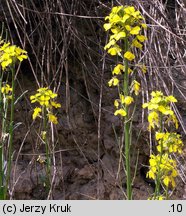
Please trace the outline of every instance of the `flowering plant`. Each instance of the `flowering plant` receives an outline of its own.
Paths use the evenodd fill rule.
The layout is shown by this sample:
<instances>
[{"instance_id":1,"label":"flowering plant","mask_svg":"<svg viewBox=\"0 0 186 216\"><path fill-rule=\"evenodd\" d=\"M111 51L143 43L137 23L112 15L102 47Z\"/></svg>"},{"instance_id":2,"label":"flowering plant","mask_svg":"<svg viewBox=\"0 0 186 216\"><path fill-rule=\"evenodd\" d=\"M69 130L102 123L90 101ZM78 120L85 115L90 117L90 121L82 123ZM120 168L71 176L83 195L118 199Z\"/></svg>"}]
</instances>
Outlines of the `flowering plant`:
<instances>
[{"instance_id":1,"label":"flowering plant","mask_svg":"<svg viewBox=\"0 0 186 216\"><path fill-rule=\"evenodd\" d=\"M15 45L11 45L10 42L6 42L0 38L0 113L1 125L0 150L0 199L6 199L7 195L10 178L11 171L12 155L13 141L14 121L15 99L15 66L17 62L22 62L23 60L28 58L26 51ZM3 82L4 76L8 76L10 72L12 81L11 86L6 82ZM8 143L7 147L8 153L6 154L7 158L4 157L5 153L5 149L6 141L5 136L9 135ZM7 162L7 171L5 176L4 165L5 159ZM10 111L10 119L8 119L8 111L9 101L11 106ZM6 71L8 73L3 73Z\"/></svg>"},{"instance_id":2,"label":"flowering plant","mask_svg":"<svg viewBox=\"0 0 186 216\"><path fill-rule=\"evenodd\" d=\"M176 103L177 99L172 95L166 96L160 91L154 91L151 93L152 99L147 103L143 103L143 108L148 108L149 112L148 117L149 127L150 131L152 129L157 130L155 134L155 139L157 143L156 148L158 153L156 156L153 152L150 156L149 165L149 170L147 173L147 177L155 180L156 186L155 193L152 199L158 199L159 196L163 196L160 193L160 184L162 184L167 188L165 189L166 195L167 200L168 198L168 190L171 188L175 188L176 186L175 178L178 176L178 172L176 168L177 166L176 160L173 159L171 154L176 153L181 154L182 152L183 143L180 135L174 132L167 132L166 125L173 123L177 130L178 126L178 121L174 112L171 106L172 103Z\"/></svg>"},{"instance_id":3,"label":"flowering plant","mask_svg":"<svg viewBox=\"0 0 186 216\"><path fill-rule=\"evenodd\" d=\"M27 53L27 52L19 47L15 46L17 45L12 45L8 42L9 43L6 43L2 41L3 45L0 48L0 62L2 69L3 70L7 69L7 67L12 65L15 64L16 61L18 61L22 62L23 60L28 58Z\"/></svg>"},{"instance_id":4,"label":"flowering plant","mask_svg":"<svg viewBox=\"0 0 186 216\"><path fill-rule=\"evenodd\" d=\"M50 174L51 168L50 170L51 163L49 153L49 148L50 146L48 140L48 132L47 127L48 123L58 124L58 121L56 116L54 115L53 110L55 108L59 108L62 106L54 100L59 96L47 87L43 87L45 88L40 88L38 89L36 94L30 96L31 103L37 103L40 105L36 107L35 106L32 116L32 117L34 121L37 117L42 118L42 126L41 137L45 145L46 153L47 176L47 182L46 180L47 189L49 189L50 183ZM37 161L41 163L45 162L45 158L44 160L42 159L41 161L41 156L39 156L37 160Z\"/></svg>"},{"instance_id":5,"label":"flowering plant","mask_svg":"<svg viewBox=\"0 0 186 216\"><path fill-rule=\"evenodd\" d=\"M148 39L143 35L142 31L148 27L144 22L144 18L139 11L132 6L117 6L113 7L109 15L104 19L108 22L104 24L105 31L110 31L110 35L108 43L106 44L104 48L109 54L113 56L117 56L121 59L122 63L120 62L115 66L112 72L112 77L108 83L109 87L118 87L118 98L114 100L114 105L116 109L114 115L121 117L124 124L124 133L125 155L126 166L127 182L127 198L132 200L132 190L130 168L130 147L131 137L130 128L132 120L132 116L129 115L129 109L132 103L134 103L134 99L133 92L135 96L139 95L140 89L140 83L133 78L133 71L130 67L129 63L130 63L136 59L136 57L132 51L135 47L136 48L141 50L143 47L143 43ZM146 72L146 66L136 65L144 72Z\"/></svg>"},{"instance_id":6,"label":"flowering plant","mask_svg":"<svg viewBox=\"0 0 186 216\"><path fill-rule=\"evenodd\" d=\"M47 113L48 121L53 123L56 124L58 123L57 118L53 113L52 110L54 108L60 108L61 106L60 104L55 102L54 100L57 96L57 94L53 92L47 87L43 88L40 88L36 91L39 92L34 95L30 96L31 103L39 103L40 107L36 107L34 110L33 114L32 116L34 121L37 117L41 117L42 108L46 109Z\"/></svg>"}]
</instances>

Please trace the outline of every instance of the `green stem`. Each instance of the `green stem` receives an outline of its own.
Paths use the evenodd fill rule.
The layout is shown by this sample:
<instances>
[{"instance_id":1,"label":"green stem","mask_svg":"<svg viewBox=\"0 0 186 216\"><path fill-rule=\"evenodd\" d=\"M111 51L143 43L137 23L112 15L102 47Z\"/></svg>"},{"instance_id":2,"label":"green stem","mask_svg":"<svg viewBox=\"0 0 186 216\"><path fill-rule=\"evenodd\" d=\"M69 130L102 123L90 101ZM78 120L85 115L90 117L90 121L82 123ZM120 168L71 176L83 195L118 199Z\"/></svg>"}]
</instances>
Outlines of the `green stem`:
<instances>
[{"instance_id":1,"label":"green stem","mask_svg":"<svg viewBox=\"0 0 186 216\"><path fill-rule=\"evenodd\" d=\"M127 106L125 107L126 113L126 115L124 119L124 133L125 151L125 159L126 165L127 183L127 196L128 200L131 200L132 198L132 192L131 177L130 160L130 140L131 142L130 135L130 127L129 114L129 110ZM124 87L123 85L124 95L125 97L129 95L129 84L128 67L128 61L126 58L124 61L125 68L124 77ZM128 49L128 40L126 37L125 42L125 53Z\"/></svg>"},{"instance_id":2,"label":"green stem","mask_svg":"<svg viewBox=\"0 0 186 216\"><path fill-rule=\"evenodd\" d=\"M0 186L1 184L0 193L0 200L3 200L5 195L6 190L5 192L4 187L5 187L4 182L5 177L4 168L4 148L6 139L5 135L7 131L7 121L8 105L8 100L7 98L3 98L4 102L3 100L2 115L2 127L1 132L2 130L1 139L0 153L1 167L1 171L0 169L1 175L1 182ZM6 97L5 95L4 97Z\"/></svg>"},{"instance_id":3,"label":"green stem","mask_svg":"<svg viewBox=\"0 0 186 216\"><path fill-rule=\"evenodd\" d=\"M169 199L168 186L166 188L166 192L165 190L166 194L166 200L170 200Z\"/></svg>"},{"instance_id":4,"label":"green stem","mask_svg":"<svg viewBox=\"0 0 186 216\"><path fill-rule=\"evenodd\" d=\"M9 139L8 154L8 158L7 173L6 178L5 195L5 200L7 197L7 193L8 187L10 180L11 171L12 159L12 153L13 141L13 137L14 121L14 117L15 103L14 105L15 97L15 71L14 64L11 68L12 78L12 90L11 107L10 121L9 134Z\"/></svg>"},{"instance_id":5,"label":"green stem","mask_svg":"<svg viewBox=\"0 0 186 216\"><path fill-rule=\"evenodd\" d=\"M160 168L161 169L160 167L162 159L163 151L163 143L161 139L160 144L160 160L158 165L158 169L156 182L155 195L155 200L159 195L160 197L160 187L161 179L161 175L160 170L161 172ZM163 117L161 113L160 114L160 128L159 132L162 133L163 131Z\"/></svg>"},{"instance_id":6,"label":"green stem","mask_svg":"<svg viewBox=\"0 0 186 216\"><path fill-rule=\"evenodd\" d=\"M44 115L43 122L43 126L44 130L46 133L46 135L44 139L45 145L46 155L47 171L47 188L49 188L50 178L50 161L49 152L49 148L47 138L47 111L45 105L43 108L43 117Z\"/></svg>"}]
</instances>

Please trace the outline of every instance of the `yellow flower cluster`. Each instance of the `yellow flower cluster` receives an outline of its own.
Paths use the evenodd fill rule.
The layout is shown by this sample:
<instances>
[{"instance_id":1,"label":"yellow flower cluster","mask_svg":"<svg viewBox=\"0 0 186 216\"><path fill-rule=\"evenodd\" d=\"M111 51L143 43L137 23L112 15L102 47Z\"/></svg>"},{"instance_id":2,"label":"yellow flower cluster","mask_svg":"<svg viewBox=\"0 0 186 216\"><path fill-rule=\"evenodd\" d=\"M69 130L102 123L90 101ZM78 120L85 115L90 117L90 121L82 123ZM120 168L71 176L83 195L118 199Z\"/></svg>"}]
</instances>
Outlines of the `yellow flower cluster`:
<instances>
[{"instance_id":1,"label":"yellow flower cluster","mask_svg":"<svg viewBox=\"0 0 186 216\"><path fill-rule=\"evenodd\" d=\"M126 107L130 105L130 104L134 102L134 98L130 96L124 96L123 94L119 94L119 99L117 99L114 101L114 105L116 109L115 113L113 114L115 115L119 115L123 117L127 115L126 111ZM138 95L140 90L140 83L135 80L133 80L132 85L131 91L133 92L134 90L135 95ZM120 81L117 78L118 82Z\"/></svg>"},{"instance_id":2,"label":"yellow flower cluster","mask_svg":"<svg viewBox=\"0 0 186 216\"><path fill-rule=\"evenodd\" d=\"M157 148L158 152L162 152L162 151L170 153L177 153L181 154L182 152L183 143L181 139L179 134L175 133L167 133L169 132L164 133L156 132L156 133L155 137L158 142L158 144Z\"/></svg>"},{"instance_id":3,"label":"yellow flower cluster","mask_svg":"<svg viewBox=\"0 0 186 216\"><path fill-rule=\"evenodd\" d=\"M166 187L172 186L174 189L176 185L175 182L175 177L178 176L178 173L176 169L176 161L172 159L170 159L168 154L163 154L161 157L158 153L158 155L151 155L150 158L149 162L150 164L150 169L147 174L147 176L148 178L157 179L158 172L159 172L160 178L162 182L163 182Z\"/></svg>"},{"instance_id":4,"label":"yellow flower cluster","mask_svg":"<svg viewBox=\"0 0 186 216\"><path fill-rule=\"evenodd\" d=\"M3 70L4 70L9 66L10 66L16 62L18 59L20 62L23 61L23 59L27 59L28 58L27 53L27 52L19 47L18 47L15 45L10 45L10 43L5 43L4 41L2 46L1 44L0 47L0 62L2 69ZM2 42L0 43L2 44Z\"/></svg>"},{"instance_id":5,"label":"yellow flower cluster","mask_svg":"<svg viewBox=\"0 0 186 216\"><path fill-rule=\"evenodd\" d=\"M178 128L178 122L176 117L172 109L171 108L170 104L173 103L177 102L176 98L173 96L172 95L168 96L164 96L162 92L158 91L153 91L151 94L152 98L151 98L150 102L146 103L143 104L143 108L148 108L148 109L150 112L148 116L149 128L149 129L157 127L159 128L160 126L160 116L165 117L167 122L167 123L172 122L175 124L176 128Z\"/></svg>"},{"instance_id":6,"label":"yellow flower cluster","mask_svg":"<svg viewBox=\"0 0 186 216\"><path fill-rule=\"evenodd\" d=\"M8 95L9 94L12 92L12 89L9 84L5 84L1 89L2 94Z\"/></svg>"},{"instance_id":7,"label":"yellow flower cluster","mask_svg":"<svg viewBox=\"0 0 186 216\"><path fill-rule=\"evenodd\" d=\"M156 132L155 137L157 144L156 148L158 153L157 155L152 154L149 161L150 167L149 171L146 176L155 180L159 179L167 188L170 187L175 188L176 184L175 183L175 178L179 175L176 169L176 165L177 165L175 160L171 158L171 153L176 153L181 154L182 152L183 143L180 135L174 132L170 133L168 131L164 132L164 128L162 126L166 127L166 124L172 121L175 125L176 128L178 128L178 121L171 107L171 103L177 102L176 98L172 95L166 96L160 91L154 91L151 93L152 99L147 103L143 104L143 108L147 108L150 112L148 116L149 128L157 128L159 131Z\"/></svg>"},{"instance_id":8,"label":"yellow flower cluster","mask_svg":"<svg viewBox=\"0 0 186 216\"><path fill-rule=\"evenodd\" d=\"M1 93L5 96L6 99L12 99L12 94L11 96L12 92L12 89L9 84L4 84L6 85L3 85L1 89Z\"/></svg>"},{"instance_id":9,"label":"yellow flower cluster","mask_svg":"<svg viewBox=\"0 0 186 216\"><path fill-rule=\"evenodd\" d=\"M120 81L119 82L119 78L117 76L122 74L125 70L125 66L119 63L119 64L115 66L112 72L113 76L109 81L108 83L109 87L114 86L118 86ZM133 72L129 67L128 70L128 74L132 73ZM139 85L140 87L140 84Z\"/></svg>"},{"instance_id":10,"label":"yellow flower cluster","mask_svg":"<svg viewBox=\"0 0 186 216\"><path fill-rule=\"evenodd\" d=\"M142 49L143 45L142 43L148 39L142 34L142 30L147 28L147 26L144 22L144 19L139 10L135 10L134 6L117 6L113 7L109 15L104 19L109 23L105 23L103 27L104 27L105 31L110 31L111 33L108 43L105 45L104 49L111 55L117 55L122 58L122 62L128 61L132 61L135 59L135 55L131 52L132 46L137 48ZM117 86L120 93L120 87L123 86L123 81L120 85L120 79L121 81L120 75L125 75L125 73L131 74L133 72L129 65L124 63L125 65L118 63L114 68L112 72L113 77L108 81L108 87ZM120 94L120 99L115 100L114 104L116 108L115 115L119 115L123 117L127 115L126 110L126 106L130 105L134 100L128 93L125 96ZM131 86L131 93L133 92L137 96L140 90L140 83L133 79ZM121 40L126 40L128 44L127 49L121 49ZM143 65L141 70L146 72L146 67Z\"/></svg>"},{"instance_id":11,"label":"yellow flower cluster","mask_svg":"<svg viewBox=\"0 0 186 216\"><path fill-rule=\"evenodd\" d=\"M136 47L137 48L142 49L143 45L142 43L148 39L143 35L141 34L141 30L147 28L147 25L143 22L144 20L143 16L141 15L140 11L136 10L133 6L117 6L112 8L111 13L104 19L109 21L108 22L104 24L104 28L107 32L109 29L112 33L112 34L109 39L109 41L104 48L104 49L109 51L107 52L112 55L117 55L122 56L128 60L131 61L135 59L135 55L129 50L122 54L122 50L120 46L116 43L121 39L132 37L133 37L132 44L131 42L132 47Z\"/></svg>"},{"instance_id":12,"label":"yellow flower cluster","mask_svg":"<svg viewBox=\"0 0 186 216\"><path fill-rule=\"evenodd\" d=\"M114 107L115 105L116 110L114 114L115 115L119 115L123 117L127 115L126 108L126 106L128 106L135 101L134 100L131 96L126 96L126 97L122 94L121 94L119 95L120 99L116 99L114 102Z\"/></svg>"},{"instance_id":13,"label":"yellow flower cluster","mask_svg":"<svg viewBox=\"0 0 186 216\"><path fill-rule=\"evenodd\" d=\"M46 108L47 112L48 121L54 123L54 124L58 124L57 118L52 112L52 108L60 108L61 106L60 104L55 102L54 100L57 96L57 94L53 92L47 87L45 88L40 88L36 91L39 92L34 95L30 96L31 103L36 103L36 102L40 104L40 107L36 107L34 110L33 115L32 114L33 119L36 119L37 117L41 117L42 109L42 107Z\"/></svg>"}]
</instances>

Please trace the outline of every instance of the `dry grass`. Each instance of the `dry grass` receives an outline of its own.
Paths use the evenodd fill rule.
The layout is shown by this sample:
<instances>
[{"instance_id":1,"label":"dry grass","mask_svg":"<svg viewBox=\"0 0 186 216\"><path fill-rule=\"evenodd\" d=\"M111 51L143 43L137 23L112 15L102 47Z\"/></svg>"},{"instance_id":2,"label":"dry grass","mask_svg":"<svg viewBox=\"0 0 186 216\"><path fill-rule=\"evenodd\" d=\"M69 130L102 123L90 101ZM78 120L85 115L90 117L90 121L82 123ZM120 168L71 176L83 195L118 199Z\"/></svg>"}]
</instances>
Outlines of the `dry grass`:
<instances>
[{"instance_id":1,"label":"dry grass","mask_svg":"<svg viewBox=\"0 0 186 216\"><path fill-rule=\"evenodd\" d=\"M27 65L28 71L34 76L36 87L45 86L49 86L57 92L60 91L61 86L65 86L65 111L74 141L85 158L86 156L76 140L76 133L71 122L70 106L71 102L71 93L75 92L90 103L97 127L98 143L97 150L98 166L98 170L101 165L100 150L102 130L102 114L109 111L102 108L103 94L107 87L107 83L111 64L114 64L113 60L107 55L103 49L106 37L102 27L105 15L109 13L111 7L116 3L117 5L127 1L118 0L114 1L90 0L47 0L43 1L25 0L4 0L0 7L1 14L0 21L4 22L9 36L13 42L28 50L29 56L29 65ZM160 89L167 94L174 94L179 99L181 107L174 107L181 125L180 131L185 137L186 129L186 124L183 117L185 109L183 105L186 100L186 30L185 22L186 18L186 8L183 0L168 1L158 0L151 1L147 0L128 0L129 3L133 4L140 9L145 17L148 25L148 29L147 33L148 41L145 45L143 53L138 55L138 63L144 62L148 69L148 73L144 75L139 74L143 88L142 91L142 101L149 101L149 92L155 89ZM77 69L84 83L86 90L86 94L83 94L70 85L70 80ZM185 169L180 163L180 171L183 182L186 182ZM97 199L100 196L99 183L101 177L98 172L97 181L98 185L97 194ZM94 95L91 89L97 89L97 100L94 100ZM142 114L141 122L146 121L144 112ZM55 163L55 155L53 152L53 160ZM51 128L53 134L56 128ZM50 190L49 198L51 194Z\"/></svg>"}]
</instances>

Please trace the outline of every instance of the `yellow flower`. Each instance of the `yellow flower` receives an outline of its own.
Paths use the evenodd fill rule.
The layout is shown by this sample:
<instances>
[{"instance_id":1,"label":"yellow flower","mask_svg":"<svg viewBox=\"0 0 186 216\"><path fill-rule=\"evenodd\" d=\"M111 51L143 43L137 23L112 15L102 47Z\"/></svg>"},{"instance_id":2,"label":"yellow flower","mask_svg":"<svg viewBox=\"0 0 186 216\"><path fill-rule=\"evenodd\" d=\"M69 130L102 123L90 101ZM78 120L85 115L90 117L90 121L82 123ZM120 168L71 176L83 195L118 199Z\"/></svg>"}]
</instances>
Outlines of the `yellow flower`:
<instances>
[{"instance_id":1,"label":"yellow flower","mask_svg":"<svg viewBox=\"0 0 186 216\"><path fill-rule=\"evenodd\" d=\"M4 84L6 85L2 87L1 90L2 94L8 95L8 94L12 92L12 89L9 84Z\"/></svg>"},{"instance_id":2,"label":"yellow flower","mask_svg":"<svg viewBox=\"0 0 186 216\"><path fill-rule=\"evenodd\" d=\"M157 96L155 98L154 96L151 100L151 103L157 104L163 99L161 97Z\"/></svg>"},{"instance_id":3,"label":"yellow flower","mask_svg":"<svg viewBox=\"0 0 186 216\"><path fill-rule=\"evenodd\" d=\"M131 17L127 14L123 14L125 15L123 16L121 22L124 23Z\"/></svg>"},{"instance_id":4,"label":"yellow flower","mask_svg":"<svg viewBox=\"0 0 186 216\"><path fill-rule=\"evenodd\" d=\"M154 97L158 97L163 96L163 93L160 91L152 91L151 96Z\"/></svg>"},{"instance_id":5,"label":"yellow flower","mask_svg":"<svg viewBox=\"0 0 186 216\"><path fill-rule=\"evenodd\" d=\"M115 14L116 15L113 15L111 20L113 25L114 24L115 24L121 21L121 19L119 15Z\"/></svg>"},{"instance_id":6,"label":"yellow flower","mask_svg":"<svg viewBox=\"0 0 186 216\"><path fill-rule=\"evenodd\" d=\"M45 110L49 113L47 114L49 122L56 124L58 123L57 120L56 116L52 114L52 108L60 108L61 106L60 104L55 102L54 99L55 98L57 97L57 94L53 92L47 87L43 88L40 88L38 89L36 94L31 96L30 97L31 103L39 103L41 107L45 107ZM33 118L34 119L39 116L39 118L42 110L40 107L37 107L34 109ZM45 118L45 116L42 117Z\"/></svg>"},{"instance_id":7,"label":"yellow flower","mask_svg":"<svg viewBox=\"0 0 186 216\"><path fill-rule=\"evenodd\" d=\"M34 110L32 117L34 121L37 117L40 117L40 114L42 110L40 109L42 108L36 107Z\"/></svg>"},{"instance_id":8,"label":"yellow flower","mask_svg":"<svg viewBox=\"0 0 186 216\"><path fill-rule=\"evenodd\" d=\"M167 115L172 115L175 113L168 107L167 107L160 105L158 108L158 109L162 114Z\"/></svg>"},{"instance_id":9,"label":"yellow flower","mask_svg":"<svg viewBox=\"0 0 186 216\"><path fill-rule=\"evenodd\" d=\"M116 44L116 42L113 38L112 40L110 40L108 44L105 45L104 50L108 49L112 46Z\"/></svg>"},{"instance_id":10,"label":"yellow flower","mask_svg":"<svg viewBox=\"0 0 186 216\"><path fill-rule=\"evenodd\" d=\"M143 41L148 40L146 39L148 38L143 35L138 35L136 36L137 38L140 42L145 42Z\"/></svg>"},{"instance_id":11,"label":"yellow flower","mask_svg":"<svg viewBox=\"0 0 186 216\"><path fill-rule=\"evenodd\" d=\"M122 64L118 64L117 67L116 65L112 72L113 76L115 73L117 75L121 74L122 71L124 71L124 66Z\"/></svg>"},{"instance_id":12,"label":"yellow flower","mask_svg":"<svg viewBox=\"0 0 186 216\"><path fill-rule=\"evenodd\" d=\"M147 29L147 25L144 23L142 23L141 26L145 29Z\"/></svg>"},{"instance_id":13,"label":"yellow flower","mask_svg":"<svg viewBox=\"0 0 186 216\"><path fill-rule=\"evenodd\" d=\"M114 14L119 12L122 8L124 6L116 6L114 7L113 7L111 12Z\"/></svg>"},{"instance_id":14,"label":"yellow flower","mask_svg":"<svg viewBox=\"0 0 186 216\"><path fill-rule=\"evenodd\" d=\"M131 29L132 29L130 25L125 25L125 27L127 31L131 31Z\"/></svg>"},{"instance_id":15,"label":"yellow flower","mask_svg":"<svg viewBox=\"0 0 186 216\"><path fill-rule=\"evenodd\" d=\"M103 28L104 26L105 31L108 31L111 27L112 25L109 23L108 23L104 24Z\"/></svg>"},{"instance_id":16,"label":"yellow flower","mask_svg":"<svg viewBox=\"0 0 186 216\"><path fill-rule=\"evenodd\" d=\"M117 86L119 83L119 82L118 78L114 77L108 82L109 87L113 86Z\"/></svg>"},{"instance_id":17,"label":"yellow flower","mask_svg":"<svg viewBox=\"0 0 186 216\"><path fill-rule=\"evenodd\" d=\"M172 95L171 95L166 98L167 100L167 101L175 103L176 101L177 103L177 99Z\"/></svg>"},{"instance_id":18,"label":"yellow flower","mask_svg":"<svg viewBox=\"0 0 186 216\"><path fill-rule=\"evenodd\" d=\"M142 108L146 108L150 105L148 103L144 103L142 106Z\"/></svg>"},{"instance_id":19,"label":"yellow flower","mask_svg":"<svg viewBox=\"0 0 186 216\"><path fill-rule=\"evenodd\" d=\"M151 99L148 103L143 104L143 108L148 108L150 110L158 112L162 114L164 115L162 116L166 116L166 120L165 123L170 124L168 123L173 122L175 125L177 129L178 127L178 122L176 117L171 107L170 103L173 103L178 101L172 95L168 96L164 96L162 92L160 91L153 91L151 94L152 98Z\"/></svg>"},{"instance_id":20,"label":"yellow flower","mask_svg":"<svg viewBox=\"0 0 186 216\"><path fill-rule=\"evenodd\" d=\"M33 103L38 102L41 106L45 106L49 108L50 107L52 106L56 108L61 107L61 105L57 103L56 103L52 100L57 97L57 94L53 92L49 89L48 88L48 87L44 88L40 88L36 91L39 92L34 95L30 96L31 103Z\"/></svg>"},{"instance_id":21,"label":"yellow flower","mask_svg":"<svg viewBox=\"0 0 186 216\"><path fill-rule=\"evenodd\" d=\"M166 198L162 196L158 196L158 200L164 200Z\"/></svg>"},{"instance_id":22,"label":"yellow flower","mask_svg":"<svg viewBox=\"0 0 186 216\"><path fill-rule=\"evenodd\" d=\"M163 179L163 181L164 185L168 187L171 182L172 184L171 178L169 176L165 176ZM175 182L173 184L175 187Z\"/></svg>"},{"instance_id":23,"label":"yellow flower","mask_svg":"<svg viewBox=\"0 0 186 216\"><path fill-rule=\"evenodd\" d=\"M145 41L146 37L143 35L139 35L141 28L146 28L146 24L142 23L142 22L144 18L141 16L140 11L136 10L133 6L117 6L112 8L111 12L107 17L106 15L105 20L108 20L108 23L106 23L102 26L104 27L105 31L111 30L112 34L111 36L110 34L109 42L105 45L104 49L107 50L108 48L108 53L114 56L115 55L121 55L121 53L122 49L115 43L121 39L134 35L136 35L136 39L133 42L133 46L134 46L141 49L142 48L142 44L141 43ZM134 54L130 53L126 53L126 57L124 57L130 61L134 59L135 58Z\"/></svg>"},{"instance_id":24,"label":"yellow flower","mask_svg":"<svg viewBox=\"0 0 186 216\"><path fill-rule=\"evenodd\" d=\"M44 106L49 107L50 103L49 105L49 100L46 99L45 101L44 96L41 96L40 103L41 106Z\"/></svg>"},{"instance_id":25,"label":"yellow flower","mask_svg":"<svg viewBox=\"0 0 186 216\"><path fill-rule=\"evenodd\" d=\"M135 12L135 8L132 6L128 6L124 8L124 11L125 13L130 15Z\"/></svg>"},{"instance_id":26,"label":"yellow flower","mask_svg":"<svg viewBox=\"0 0 186 216\"><path fill-rule=\"evenodd\" d=\"M125 58L130 61L134 60L135 56L134 54L129 51L128 51L124 54L124 58Z\"/></svg>"},{"instance_id":27,"label":"yellow flower","mask_svg":"<svg viewBox=\"0 0 186 216\"><path fill-rule=\"evenodd\" d=\"M164 133L156 132L155 139L156 137L156 140L162 139L164 137Z\"/></svg>"},{"instance_id":28,"label":"yellow flower","mask_svg":"<svg viewBox=\"0 0 186 216\"><path fill-rule=\"evenodd\" d=\"M150 169L147 173L146 177L148 178L155 179L155 175L153 171L151 170Z\"/></svg>"},{"instance_id":29,"label":"yellow flower","mask_svg":"<svg viewBox=\"0 0 186 216\"><path fill-rule=\"evenodd\" d=\"M51 113L49 113L47 114L49 121L50 122L54 124L58 124L57 117Z\"/></svg>"},{"instance_id":30,"label":"yellow flower","mask_svg":"<svg viewBox=\"0 0 186 216\"><path fill-rule=\"evenodd\" d=\"M57 103L53 101L51 101L51 105L56 108L61 108L61 104Z\"/></svg>"},{"instance_id":31,"label":"yellow flower","mask_svg":"<svg viewBox=\"0 0 186 216\"><path fill-rule=\"evenodd\" d=\"M132 73L134 71L132 69L128 67L128 74Z\"/></svg>"},{"instance_id":32,"label":"yellow flower","mask_svg":"<svg viewBox=\"0 0 186 216\"><path fill-rule=\"evenodd\" d=\"M140 30L141 30L139 26L135 26L137 27L132 28L130 32L130 34L134 35L138 35Z\"/></svg>"},{"instance_id":33,"label":"yellow flower","mask_svg":"<svg viewBox=\"0 0 186 216\"><path fill-rule=\"evenodd\" d=\"M159 128L159 116L157 112L153 111L149 113L148 118L149 125L149 129L150 129L152 128L150 127L155 128L155 126L158 126Z\"/></svg>"},{"instance_id":34,"label":"yellow flower","mask_svg":"<svg viewBox=\"0 0 186 216\"><path fill-rule=\"evenodd\" d=\"M114 56L115 55L121 54L119 53L122 51L120 47L117 45L115 45L115 46L109 49L108 52L109 54Z\"/></svg>"},{"instance_id":35,"label":"yellow flower","mask_svg":"<svg viewBox=\"0 0 186 216\"><path fill-rule=\"evenodd\" d=\"M9 41L8 43L4 43L3 46L0 47L0 51L4 51L6 48L10 46L10 45Z\"/></svg>"},{"instance_id":36,"label":"yellow flower","mask_svg":"<svg viewBox=\"0 0 186 216\"><path fill-rule=\"evenodd\" d=\"M114 101L114 105L118 110L119 104L119 103L117 99Z\"/></svg>"},{"instance_id":37,"label":"yellow flower","mask_svg":"<svg viewBox=\"0 0 186 216\"><path fill-rule=\"evenodd\" d=\"M158 104L154 103L150 103L149 105L148 103L148 109L151 110L157 110L159 108Z\"/></svg>"},{"instance_id":38,"label":"yellow flower","mask_svg":"<svg viewBox=\"0 0 186 216\"><path fill-rule=\"evenodd\" d=\"M39 88L37 91L42 95L49 96L51 98L56 98L57 96L57 94L52 92L52 91L47 88L49 87L44 87L46 88Z\"/></svg>"},{"instance_id":39,"label":"yellow flower","mask_svg":"<svg viewBox=\"0 0 186 216\"><path fill-rule=\"evenodd\" d=\"M123 94L119 94L120 100L122 105L123 104L125 103L125 98Z\"/></svg>"},{"instance_id":40,"label":"yellow flower","mask_svg":"<svg viewBox=\"0 0 186 216\"><path fill-rule=\"evenodd\" d=\"M158 142L157 150L160 152L162 152L162 151L171 153L174 152L174 153L178 152L180 155L182 152L182 147L184 146L179 134L175 133L171 133L165 132L167 133L161 133L157 132L155 137Z\"/></svg>"},{"instance_id":41,"label":"yellow flower","mask_svg":"<svg viewBox=\"0 0 186 216\"><path fill-rule=\"evenodd\" d=\"M18 60L21 62L22 61L24 60L22 59L26 59L28 58L27 53L27 52L19 47L18 47L14 45L10 45L10 43L4 43L3 46L0 47L0 63L1 65L3 70L5 70L8 66L13 64L14 63Z\"/></svg>"},{"instance_id":42,"label":"yellow flower","mask_svg":"<svg viewBox=\"0 0 186 216\"><path fill-rule=\"evenodd\" d=\"M140 83L135 80L133 80L133 89L136 96L139 95L140 87Z\"/></svg>"},{"instance_id":43,"label":"yellow flower","mask_svg":"<svg viewBox=\"0 0 186 216\"><path fill-rule=\"evenodd\" d=\"M12 58L11 58L6 54L4 54L0 59L1 64L2 68L2 70L5 70L7 66L11 65L12 63Z\"/></svg>"},{"instance_id":44,"label":"yellow flower","mask_svg":"<svg viewBox=\"0 0 186 216\"><path fill-rule=\"evenodd\" d=\"M161 180L164 184L164 185L168 187L171 186L174 188L175 186L175 180L174 180L177 175L178 177L178 175L177 171L175 167L176 167L176 161L173 161L175 160L169 158L168 154L163 154L161 157L158 153L158 155L151 155L149 160L150 168L147 174L147 177L150 178L155 179L158 177L160 178L160 182Z\"/></svg>"},{"instance_id":45,"label":"yellow flower","mask_svg":"<svg viewBox=\"0 0 186 216\"><path fill-rule=\"evenodd\" d=\"M111 28L111 32L115 34L117 34L121 31L120 28L114 27L115 28Z\"/></svg>"},{"instance_id":46,"label":"yellow flower","mask_svg":"<svg viewBox=\"0 0 186 216\"><path fill-rule=\"evenodd\" d=\"M120 115L123 117L127 115L126 111L123 109L118 109L120 110L116 110L114 114L115 116Z\"/></svg>"},{"instance_id":47,"label":"yellow flower","mask_svg":"<svg viewBox=\"0 0 186 216\"><path fill-rule=\"evenodd\" d=\"M115 34L110 37L110 39L115 39L117 41L121 39L121 38L125 38L126 37L126 33L123 31L120 32Z\"/></svg>"},{"instance_id":48,"label":"yellow flower","mask_svg":"<svg viewBox=\"0 0 186 216\"><path fill-rule=\"evenodd\" d=\"M132 42L132 46L136 47L137 48L142 49L143 45L141 43L140 44L138 40L134 39Z\"/></svg>"},{"instance_id":49,"label":"yellow flower","mask_svg":"<svg viewBox=\"0 0 186 216\"><path fill-rule=\"evenodd\" d=\"M157 165L157 163L156 156L154 155L150 155L150 159L149 162L151 167L153 167ZM153 170L156 171L156 170L157 169Z\"/></svg>"},{"instance_id":50,"label":"yellow flower","mask_svg":"<svg viewBox=\"0 0 186 216\"><path fill-rule=\"evenodd\" d=\"M136 11L132 13L132 16L137 19L142 19L142 16L140 15L140 11Z\"/></svg>"},{"instance_id":51,"label":"yellow flower","mask_svg":"<svg viewBox=\"0 0 186 216\"><path fill-rule=\"evenodd\" d=\"M134 99L132 97L128 96L127 95L124 99L124 103L127 105L130 105L133 101L134 103Z\"/></svg>"}]
</instances>

